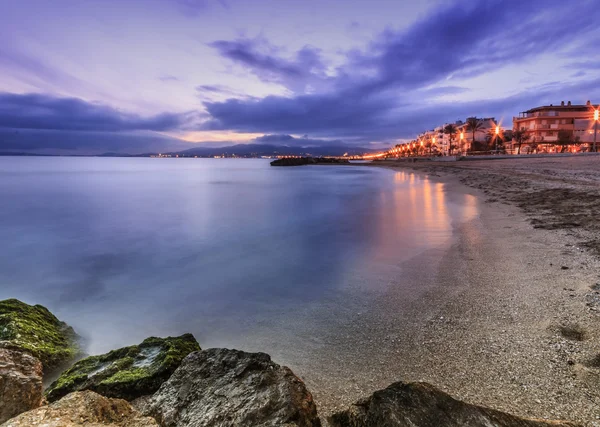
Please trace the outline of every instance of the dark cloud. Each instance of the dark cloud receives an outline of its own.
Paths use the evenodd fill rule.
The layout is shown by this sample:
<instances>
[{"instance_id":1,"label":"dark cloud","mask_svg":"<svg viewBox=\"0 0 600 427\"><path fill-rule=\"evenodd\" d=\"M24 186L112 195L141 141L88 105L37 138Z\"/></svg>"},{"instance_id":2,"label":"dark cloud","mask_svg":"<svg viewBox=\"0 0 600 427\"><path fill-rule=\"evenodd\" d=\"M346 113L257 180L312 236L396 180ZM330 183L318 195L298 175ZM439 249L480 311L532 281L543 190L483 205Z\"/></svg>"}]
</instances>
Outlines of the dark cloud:
<instances>
[{"instance_id":1,"label":"dark cloud","mask_svg":"<svg viewBox=\"0 0 600 427\"><path fill-rule=\"evenodd\" d=\"M356 142L383 140L398 138L409 138L422 131L437 125L475 115L480 116L495 116L506 124L519 112L536 105L545 104L571 99L575 102L584 102L588 99L600 98L600 78L575 84L562 84L558 86L552 84L533 87L516 95L498 99L484 99L467 102L425 102L398 107L392 99L374 98L372 102L360 98L351 99L341 96L337 97L307 96L293 98L269 97L262 100L249 103L232 99L223 103L208 104L207 108L213 119L204 126L217 128L224 127L244 132L272 132L313 133L321 136L354 138ZM214 117L226 118L227 126L215 121Z\"/></svg>"},{"instance_id":2,"label":"dark cloud","mask_svg":"<svg viewBox=\"0 0 600 427\"><path fill-rule=\"evenodd\" d=\"M20 129L0 128L0 153L13 152L23 153L88 155L101 154L109 152L128 154L138 154L152 152L162 152L183 150L189 148L190 143L153 132L142 131L130 132L103 132L87 131Z\"/></svg>"},{"instance_id":3,"label":"dark cloud","mask_svg":"<svg viewBox=\"0 0 600 427\"><path fill-rule=\"evenodd\" d=\"M358 96L354 93L346 92L327 95L304 95L291 98L276 96L271 96L258 100L247 101L236 99L230 99L224 102L204 103L205 107L212 118L203 124L203 129L208 130L230 129L247 132L300 133L319 133L325 135L348 135L371 127L380 119L390 114L396 104L393 98L379 96Z\"/></svg>"},{"instance_id":4,"label":"dark cloud","mask_svg":"<svg viewBox=\"0 0 600 427\"><path fill-rule=\"evenodd\" d=\"M353 50L346 53L347 63L337 69L337 77L326 77L323 63L315 52L302 56L302 51L290 59L266 42L240 38L234 42L219 41L212 44L223 56L242 65L264 80L283 84L298 91L289 81L317 81L325 87L313 94L308 90L290 97L269 96L259 100L230 99L220 102L204 102L211 119L203 124L204 129L225 129L246 132L291 133L313 133L322 136L359 137L372 140L395 137L410 137L424 128L470 115L507 115L537 104L548 97L567 93L587 99L590 95L569 84L534 87L518 95L496 100L445 103L433 102L436 96L457 94L465 89L447 82L480 75L510 65L523 63L546 53L558 54L571 60L598 40L597 23L600 19L600 9L594 0L576 0L570 3L559 0L488 0L475 2L452 2L438 8L406 29L399 31L388 29L378 36L364 51ZM590 84L587 91L595 89Z\"/></svg>"},{"instance_id":5,"label":"dark cloud","mask_svg":"<svg viewBox=\"0 0 600 427\"><path fill-rule=\"evenodd\" d=\"M515 0L490 0L474 2L455 2L445 7L440 7L405 30L399 31L388 30L382 33L363 54L354 52L352 56L352 66L373 70L375 77L364 84L373 89L392 86L407 88L421 87L426 84L453 77L458 78L476 76L509 64L519 63L548 52L561 52L570 50L572 42L583 35L594 34L600 14L594 1L582 0L567 2L560 0L533 0L526 2Z\"/></svg>"},{"instance_id":6,"label":"dark cloud","mask_svg":"<svg viewBox=\"0 0 600 427\"><path fill-rule=\"evenodd\" d=\"M22 94L0 93L0 127L13 128L67 130L107 131L129 131L140 130L163 131L184 128L195 115L191 113L165 113L145 118L134 114L123 112L105 105L87 102L76 98L62 98L40 94Z\"/></svg>"},{"instance_id":7,"label":"dark cloud","mask_svg":"<svg viewBox=\"0 0 600 427\"><path fill-rule=\"evenodd\" d=\"M308 89L315 89L328 79L325 73L327 67L322 59L320 50L310 46L306 46L301 49L291 58L281 56L282 49L273 45L263 38L259 37L254 39L242 38L232 41L221 40L213 42L209 45L214 48L222 55L247 69L263 81L281 84L296 92L302 92Z\"/></svg>"}]
</instances>

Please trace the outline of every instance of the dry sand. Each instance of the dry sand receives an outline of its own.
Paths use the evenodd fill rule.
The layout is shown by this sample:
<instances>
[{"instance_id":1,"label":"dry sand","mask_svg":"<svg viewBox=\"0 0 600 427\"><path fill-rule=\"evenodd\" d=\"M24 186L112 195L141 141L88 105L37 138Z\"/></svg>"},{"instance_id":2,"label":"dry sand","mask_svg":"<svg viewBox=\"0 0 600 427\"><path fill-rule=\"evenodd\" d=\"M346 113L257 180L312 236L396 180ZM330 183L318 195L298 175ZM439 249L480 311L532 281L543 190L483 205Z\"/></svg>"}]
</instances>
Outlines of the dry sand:
<instances>
[{"instance_id":1,"label":"dry sand","mask_svg":"<svg viewBox=\"0 0 600 427\"><path fill-rule=\"evenodd\" d=\"M322 353L297 368L314 394L321 414L326 415L398 380L428 382L467 402L484 405L521 416L579 421L591 426L600 425L600 156L566 158L522 159L444 163L380 162L385 167L411 169L447 183L448 193L465 191L480 197L480 216L466 223L457 225L453 245L442 253L431 250L403 264L403 281L428 290L406 308L405 293L395 293L393 286L379 299L344 325L336 327Z\"/></svg>"}]
</instances>

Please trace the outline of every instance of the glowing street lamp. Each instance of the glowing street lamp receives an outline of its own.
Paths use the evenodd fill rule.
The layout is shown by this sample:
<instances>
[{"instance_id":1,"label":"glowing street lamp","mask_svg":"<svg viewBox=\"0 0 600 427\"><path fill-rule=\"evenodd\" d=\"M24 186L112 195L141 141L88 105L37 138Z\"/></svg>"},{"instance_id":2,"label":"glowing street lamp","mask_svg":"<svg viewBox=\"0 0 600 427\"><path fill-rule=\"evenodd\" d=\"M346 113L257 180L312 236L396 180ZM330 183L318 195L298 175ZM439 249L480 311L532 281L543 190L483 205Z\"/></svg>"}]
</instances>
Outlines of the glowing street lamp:
<instances>
[{"instance_id":1,"label":"glowing street lamp","mask_svg":"<svg viewBox=\"0 0 600 427\"><path fill-rule=\"evenodd\" d=\"M594 114L594 138L593 151L596 152L597 150L597 135L598 123L599 119L600 107L597 109L595 109Z\"/></svg>"},{"instance_id":2,"label":"glowing street lamp","mask_svg":"<svg viewBox=\"0 0 600 427\"><path fill-rule=\"evenodd\" d=\"M461 151L463 151L463 147L464 133L462 130L460 133L460 147Z\"/></svg>"},{"instance_id":3,"label":"glowing street lamp","mask_svg":"<svg viewBox=\"0 0 600 427\"><path fill-rule=\"evenodd\" d=\"M500 126L498 125L496 125L495 130L495 149L497 155L498 153L498 140L500 137Z\"/></svg>"}]
</instances>

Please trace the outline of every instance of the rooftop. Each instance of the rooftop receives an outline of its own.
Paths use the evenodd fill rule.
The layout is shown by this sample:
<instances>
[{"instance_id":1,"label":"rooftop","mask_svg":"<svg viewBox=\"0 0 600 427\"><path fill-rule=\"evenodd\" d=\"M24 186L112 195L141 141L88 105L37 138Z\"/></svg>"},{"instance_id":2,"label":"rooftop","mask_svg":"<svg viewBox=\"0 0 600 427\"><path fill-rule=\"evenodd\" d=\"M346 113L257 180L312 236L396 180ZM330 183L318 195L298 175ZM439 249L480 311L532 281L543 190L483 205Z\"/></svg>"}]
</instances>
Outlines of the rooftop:
<instances>
[{"instance_id":1,"label":"rooftop","mask_svg":"<svg viewBox=\"0 0 600 427\"><path fill-rule=\"evenodd\" d=\"M569 100L566 104L563 100L560 105L555 105L551 104L548 106L542 106L531 109L521 113L531 113L548 110L565 111L583 111L587 109L593 109L598 108L598 105L594 106L589 100L586 104L573 104Z\"/></svg>"}]
</instances>

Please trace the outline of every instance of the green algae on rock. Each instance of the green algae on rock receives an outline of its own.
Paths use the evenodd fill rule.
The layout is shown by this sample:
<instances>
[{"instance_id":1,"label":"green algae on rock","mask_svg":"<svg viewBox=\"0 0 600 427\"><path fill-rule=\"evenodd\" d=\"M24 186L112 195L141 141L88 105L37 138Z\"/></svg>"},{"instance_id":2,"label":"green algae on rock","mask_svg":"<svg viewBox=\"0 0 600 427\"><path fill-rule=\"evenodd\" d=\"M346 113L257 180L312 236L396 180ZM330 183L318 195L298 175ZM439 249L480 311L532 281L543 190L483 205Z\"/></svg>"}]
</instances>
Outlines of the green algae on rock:
<instances>
[{"instance_id":1,"label":"green algae on rock","mask_svg":"<svg viewBox=\"0 0 600 427\"><path fill-rule=\"evenodd\" d=\"M48 309L40 305L31 306L16 299L0 300L0 341L7 341L12 347L21 349L31 354L39 359L43 365L44 372L48 373L72 362L83 354L80 344L80 338L70 326L56 318Z\"/></svg>"},{"instance_id":2,"label":"green algae on rock","mask_svg":"<svg viewBox=\"0 0 600 427\"><path fill-rule=\"evenodd\" d=\"M108 397L130 400L156 392L163 382L167 380L179 366L184 358L192 352L202 350L192 334L185 334L179 337L158 338L154 337L147 338L140 344L118 349L102 355L88 357L78 362L70 369L64 372L47 390L46 397L51 403L74 391L91 390Z\"/></svg>"}]
</instances>

